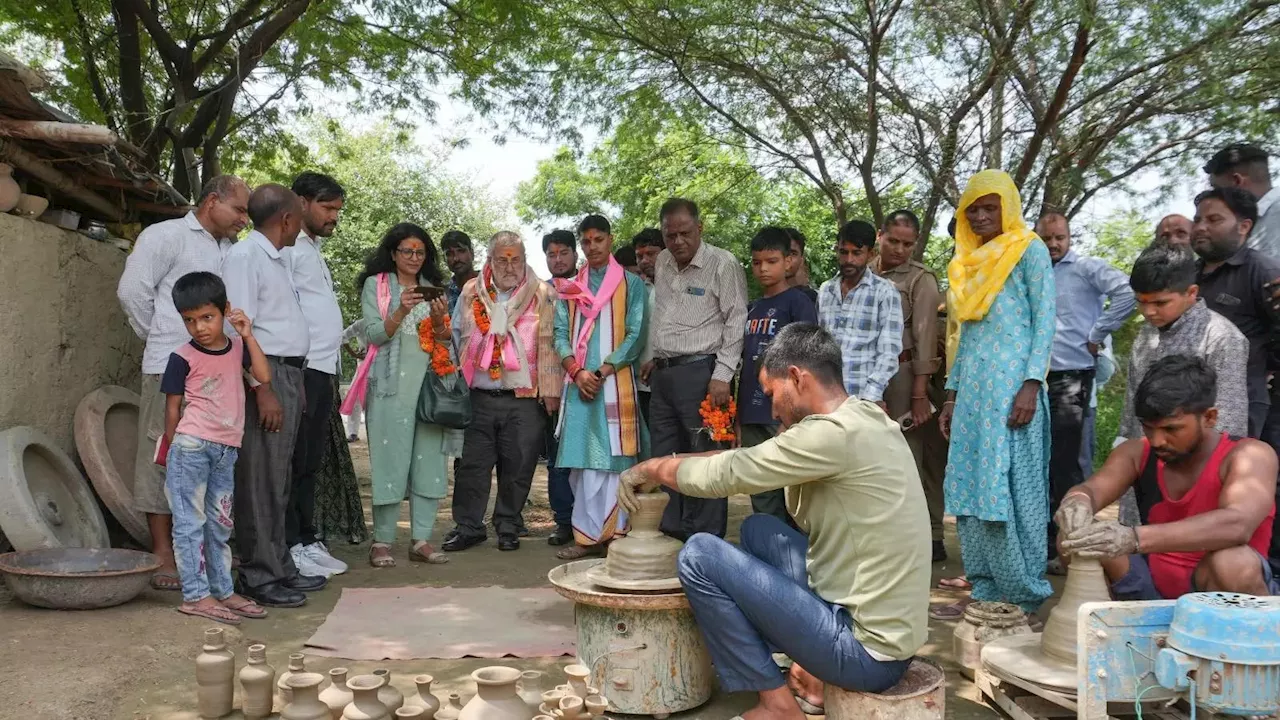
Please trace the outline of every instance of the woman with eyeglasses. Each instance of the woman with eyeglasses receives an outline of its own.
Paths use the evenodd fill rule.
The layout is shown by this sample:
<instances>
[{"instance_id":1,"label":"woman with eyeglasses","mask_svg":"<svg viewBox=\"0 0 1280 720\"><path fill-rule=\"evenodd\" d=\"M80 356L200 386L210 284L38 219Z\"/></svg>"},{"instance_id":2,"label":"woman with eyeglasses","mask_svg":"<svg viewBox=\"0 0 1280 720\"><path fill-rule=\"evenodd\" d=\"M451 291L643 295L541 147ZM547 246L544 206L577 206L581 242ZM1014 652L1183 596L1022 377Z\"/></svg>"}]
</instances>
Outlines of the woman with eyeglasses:
<instances>
[{"instance_id":1,"label":"woman with eyeglasses","mask_svg":"<svg viewBox=\"0 0 1280 720\"><path fill-rule=\"evenodd\" d=\"M421 334L430 334L435 342L451 344L447 300L426 288L443 288L443 278L434 244L425 229L411 223L400 223L391 228L368 258L356 284L362 291L362 324L370 347L357 372L343 410L364 401L372 476L373 541L368 562L375 567L395 566L390 546L395 540L402 500L409 498L411 517L410 561L442 564L449 560L429 544L440 499L446 497L447 485L445 443L448 430L416 420L416 405L426 373L431 371L431 357L422 348L431 342Z\"/></svg>"}]
</instances>

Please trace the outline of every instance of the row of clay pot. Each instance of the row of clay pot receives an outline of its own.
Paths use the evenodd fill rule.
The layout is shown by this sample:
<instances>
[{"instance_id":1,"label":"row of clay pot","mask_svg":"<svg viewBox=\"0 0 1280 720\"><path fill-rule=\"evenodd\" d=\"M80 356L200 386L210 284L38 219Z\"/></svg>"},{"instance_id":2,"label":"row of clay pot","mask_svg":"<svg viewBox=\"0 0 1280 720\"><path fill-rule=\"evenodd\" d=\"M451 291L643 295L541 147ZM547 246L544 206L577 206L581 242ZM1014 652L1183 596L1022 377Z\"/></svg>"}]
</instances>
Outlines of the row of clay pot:
<instances>
[{"instance_id":1,"label":"row of clay pot","mask_svg":"<svg viewBox=\"0 0 1280 720\"><path fill-rule=\"evenodd\" d=\"M347 718L352 705L360 705L361 687L372 684L365 678L377 678L380 682L370 691L365 687L366 697L371 693L374 700L384 708L384 714L371 717L420 718L427 720L443 716L437 714L442 704L431 692L432 676L423 674L414 677L417 693L407 698L390 683L390 672L385 669L374 670L371 675L348 678L349 670L344 667L329 669L330 684L322 689L317 688L316 699L329 710L323 717L333 720ZM289 669L280 677L279 688L282 702L286 703L286 713L283 717L288 718L288 704L295 701L295 692L291 678L301 675L313 676L323 680L323 676L305 671L303 653L290 654ZM451 703L461 709L460 698L455 694L450 697ZM365 701L360 712L367 712L373 708L372 702ZM356 715L355 718L364 719L365 715Z\"/></svg>"}]
</instances>

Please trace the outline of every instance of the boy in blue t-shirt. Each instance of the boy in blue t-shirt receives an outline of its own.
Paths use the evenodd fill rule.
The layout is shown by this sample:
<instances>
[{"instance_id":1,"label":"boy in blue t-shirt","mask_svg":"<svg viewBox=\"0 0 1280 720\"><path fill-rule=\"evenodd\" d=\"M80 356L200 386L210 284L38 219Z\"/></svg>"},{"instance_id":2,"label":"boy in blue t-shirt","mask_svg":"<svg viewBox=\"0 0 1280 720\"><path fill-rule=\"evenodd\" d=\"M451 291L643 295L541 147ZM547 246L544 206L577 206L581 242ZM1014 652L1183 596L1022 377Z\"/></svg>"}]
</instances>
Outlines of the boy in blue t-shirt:
<instances>
[{"instance_id":1,"label":"boy in blue t-shirt","mask_svg":"<svg viewBox=\"0 0 1280 720\"><path fill-rule=\"evenodd\" d=\"M763 393L759 382L760 360L772 339L784 327L793 322L818 323L816 304L799 288L789 286L786 276L786 264L793 251L791 238L783 228L767 225L756 233L751 242L752 272L762 291L762 297L750 304L746 325L738 405L739 436L742 447L750 447L764 442L777 435L778 423L772 414L771 400ZM778 489L751 495L753 511L772 515L796 527L786 508L784 489Z\"/></svg>"}]
</instances>

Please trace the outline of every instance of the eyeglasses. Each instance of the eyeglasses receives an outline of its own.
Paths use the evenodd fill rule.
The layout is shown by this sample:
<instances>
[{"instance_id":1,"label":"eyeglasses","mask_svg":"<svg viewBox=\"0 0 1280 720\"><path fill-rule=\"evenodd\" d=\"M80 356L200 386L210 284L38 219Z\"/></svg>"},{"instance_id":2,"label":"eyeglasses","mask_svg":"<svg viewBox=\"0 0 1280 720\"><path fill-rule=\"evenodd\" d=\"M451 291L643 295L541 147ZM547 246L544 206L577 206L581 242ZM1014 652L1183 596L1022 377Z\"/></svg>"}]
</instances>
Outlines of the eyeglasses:
<instances>
[{"instance_id":1,"label":"eyeglasses","mask_svg":"<svg viewBox=\"0 0 1280 720\"><path fill-rule=\"evenodd\" d=\"M399 248L395 251L404 258L424 258L428 255L424 249L413 249L411 248L407 249Z\"/></svg>"},{"instance_id":2,"label":"eyeglasses","mask_svg":"<svg viewBox=\"0 0 1280 720\"><path fill-rule=\"evenodd\" d=\"M524 258L512 258L510 259L498 257L495 257L490 260L496 266L507 268L514 268L523 267L525 263Z\"/></svg>"}]
</instances>

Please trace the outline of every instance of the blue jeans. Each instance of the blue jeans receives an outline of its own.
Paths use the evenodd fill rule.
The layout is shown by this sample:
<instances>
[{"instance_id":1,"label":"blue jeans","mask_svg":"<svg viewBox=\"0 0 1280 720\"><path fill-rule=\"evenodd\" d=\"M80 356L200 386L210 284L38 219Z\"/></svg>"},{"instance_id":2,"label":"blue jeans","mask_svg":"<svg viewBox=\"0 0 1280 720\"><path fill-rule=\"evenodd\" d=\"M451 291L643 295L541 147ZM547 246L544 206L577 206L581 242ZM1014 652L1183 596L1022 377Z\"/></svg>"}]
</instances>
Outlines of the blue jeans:
<instances>
[{"instance_id":1,"label":"blue jeans","mask_svg":"<svg viewBox=\"0 0 1280 720\"><path fill-rule=\"evenodd\" d=\"M775 690L786 682L772 658L772 651L781 651L818 679L845 689L879 693L897 684L910 661L880 661L870 656L853 634L851 616L843 606L829 603L809 589L805 561L807 537L772 515L754 514L745 519L740 529L741 546L736 546L708 533L697 533L688 539L678 558L678 575L717 671L723 689L730 692Z\"/></svg>"},{"instance_id":2,"label":"blue jeans","mask_svg":"<svg viewBox=\"0 0 1280 720\"><path fill-rule=\"evenodd\" d=\"M234 469L238 455L236 448L178 433L172 440L166 460L165 491L172 511L173 545L184 601L193 603L211 595L219 601L234 593L231 571L231 552L227 543L233 526L232 515L234 488Z\"/></svg>"}]
</instances>

